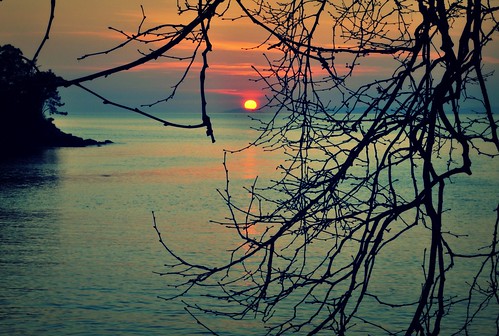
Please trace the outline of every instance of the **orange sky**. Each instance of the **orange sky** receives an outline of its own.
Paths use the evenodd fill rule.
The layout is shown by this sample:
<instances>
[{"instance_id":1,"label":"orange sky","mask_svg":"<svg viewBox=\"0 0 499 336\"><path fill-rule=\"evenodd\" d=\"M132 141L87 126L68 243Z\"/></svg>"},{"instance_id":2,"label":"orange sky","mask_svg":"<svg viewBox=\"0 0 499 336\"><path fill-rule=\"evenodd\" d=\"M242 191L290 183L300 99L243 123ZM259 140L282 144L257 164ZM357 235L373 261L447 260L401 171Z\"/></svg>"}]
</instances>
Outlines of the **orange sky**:
<instances>
[{"instance_id":1,"label":"orange sky","mask_svg":"<svg viewBox=\"0 0 499 336\"><path fill-rule=\"evenodd\" d=\"M147 18L144 27L151 27L166 22L186 23L189 17L177 15L176 1L137 0L84 0L72 0L70 1L58 1L51 35L38 61L43 69L51 69L57 74L70 79L118 65L132 60L141 56L136 52L137 46L125 51L103 56L98 56L80 61L76 59L85 54L107 49L122 41L121 35L108 29L109 26L129 32L135 32L142 18L140 4L144 6ZM263 99L263 91L248 78L256 78L256 74L250 66L258 59L263 62L262 51L242 49L257 46L259 35L245 22L229 23L218 20L213 26L213 35L214 51L209 54L208 91L212 93L212 108L226 110L239 107L242 98ZM169 61L163 59L115 76L106 81L98 80L87 85L99 89L106 88L104 94L113 99L125 98L126 103L137 104L150 103L163 98L180 77L186 61ZM27 57L32 57L43 35L49 13L50 1L32 0L5 0L0 3L0 44L10 43L21 49ZM157 110L168 109L195 108L199 100L197 95L199 83L197 79L199 75L200 62L193 67L192 77L179 92L179 100ZM103 108L98 101L87 106L82 105L85 99L94 100L75 89L62 89L62 95L68 107L83 111L88 108ZM179 55L188 55L192 47L191 43L179 46ZM147 47L141 46L142 50L147 51ZM134 91L134 98L129 92ZM226 29L228 23L232 28Z\"/></svg>"},{"instance_id":2,"label":"orange sky","mask_svg":"<svg viewBox=\"0 0 499 336\"><path fill-rule=\"evenodd\" d=\"M56 14L51 36L38 62L42 69L51 69L57 74L70 79L115 66L139 57L136 46L110 55L98 56L80 61L76 59L87 53L105 50L122 41L121 36L107 27L112 26L127 32L135 32L142 17L140 5L144 6L147 18L144 28L167 22L187 23L189 16L177 16L176 0L161 1L155 0L71 0L57 2ZM218 19L212 22L212 39L214 50L210 53L207 85L209 110L221 111L239 108L245 97L263 101L263 94L259 84L249 80L258 78L251 65L263 70L266 66L262 53L270 53L264 48L257 50L245 50L257 45L265 35L247 20L225 21ZM176 61L161 59L130 71L113 76L106 80L99 80L86 84L109 98L136 106L142 104L154 102L167 96L171 86L175 84L181 74L186 61ZM0 44L12 44L20 48L30 58L33 54L44 33L49 13L50 0L2 0L0 4ZM200 67L200 62L193 67L192 76L179 91L177 100L154 108L158 111L199 109L198 83L197 79ZM75 88L60 90L69 111L86 112L90 110L107 110L100 102ZM382 59L374 57L364 61L359 74L370 76L391 73L390 64ZM499 67L498 57L499 49L496 42L487 56L494 69ZM192 44L179 45L177 55L187 55ZM495 88L499 87L495 76L492 83ZM228 16L236 16L237 12L229 12ZM145 46L140 47L146 52Z\"/></svg>"}]
</instances>

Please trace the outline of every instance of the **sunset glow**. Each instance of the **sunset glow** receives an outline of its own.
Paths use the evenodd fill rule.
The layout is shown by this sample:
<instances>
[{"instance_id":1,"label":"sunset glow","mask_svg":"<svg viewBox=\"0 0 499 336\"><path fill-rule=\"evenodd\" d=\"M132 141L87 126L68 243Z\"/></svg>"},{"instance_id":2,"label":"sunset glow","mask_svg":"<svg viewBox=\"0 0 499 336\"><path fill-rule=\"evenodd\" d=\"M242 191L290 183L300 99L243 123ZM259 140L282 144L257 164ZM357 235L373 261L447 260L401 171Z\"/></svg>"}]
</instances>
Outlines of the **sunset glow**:
<instances>
[{"instance_id":1,"label":"sunset glow","mask_svg":"<svg viewBox=\"0 0 499 336\"><path fill-rule=\"evenodd\" d=\"M148 48L138 44L115 50L106 54L78 60L83 55L112 49L137 32L144 15L148 16L142 28L174 22L186 24L191 18L187 15L178 16L177 1L149 1L141 8L141 1L128 1L108 0L99 5L99 11L95 11L95 6L89 6L86 0L57 2L56 16L51 29L50 38L38 58L38 64L44 69L50 69L59 76L69 80L111 68L143 56L137 51L144 52L161 47L167 40L148 43ZM278 60L282 53L275 48L267 49L275 40L262 43L267 37L265 30L255 29L250 18L240 18L235 29L232 20L218 20L210 29L211 38L216 47L214 52L209 54L209 82L205 90L211 93L209 103L213 109L229 110L236 106L248 111L258 110L262 98L263 82L253 81L259 77L255 69L265 76L269 75L266 57ZM197 109L198 99L192 99L193 94L198 94L199 80L198 74L203 65L201 56L192 61L183 57L192 53L195 47L191 41L184 41L171 50L168 55L115 76L110 76L96 84L103 88L100 92L104 96L127 97L127 103L134 105L152 103L167 97L171 92L165 89L174 86L184 75L184 70L190 65L190 73L184 80L175 98L168 103L172 109ZM50 1L28 0L0 1L0 45L11 44L21 49L26 57L32 58L45 33L50 12ZM390 56L382 54L371 54L356 65L352 84L359 85L365 81L364 77L389 76L398 62ZM98 99L86 99L79 89L70 88L59 91L69 113L85 113L89 111L112 110L110 106L103 107ZM326 47L331 45L331 33L329 25L321 25L315 36L319 44ZM496 47L487 50L483 56L487 63L488 71L494 71L499 66L499 59ZM312 62L309 67L314 76L330 76L319 62ZM231 5L227 17L238 17L243 14L237 5ZM337 64L351 62L348 56L335 55ZM338 66L338 76L346 75L351 68ZM356 48L354 43L336 41L344 48ZM499 88L499 82L490 80L491 90ZM495 95L492 104L498 105L499 95ZM151 110L161 110L160 105L155 105ZM136 95L136 86L144 89ZM465 29L456 24L457 31ZM163 31L173 28L167 25ZM420 18L413 22L419 25Z\"/></svg>"},{"instance_id":2,"label":"sunset glow","mask_svg":"<svg viewBox=\"0 0 499 336\"><path fill-rule=\"evenodd\" d=\"M254 100L249 99L244 102L244 108L248 110L253 110L257 108L257 102Z\"/></svg>"}]
</instances>

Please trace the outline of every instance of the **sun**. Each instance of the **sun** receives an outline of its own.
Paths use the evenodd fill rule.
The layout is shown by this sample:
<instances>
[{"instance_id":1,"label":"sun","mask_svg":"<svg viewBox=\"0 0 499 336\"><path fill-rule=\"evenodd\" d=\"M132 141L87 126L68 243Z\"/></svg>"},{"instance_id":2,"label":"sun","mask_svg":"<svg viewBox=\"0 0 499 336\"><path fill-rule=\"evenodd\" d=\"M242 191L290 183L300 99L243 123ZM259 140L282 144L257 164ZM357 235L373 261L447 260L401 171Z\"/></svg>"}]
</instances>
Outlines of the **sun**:
<instances>
[{"instance_id":1,"label":"sun","mask_svg":"<svg viewBox=\"0 0 499 336\"><path fill-rule=\"evenodd\" d=\"M249 99L244 102L244 108L248 110L253 110L257 108L257 102L255 100Z\"/></svg>"}]
</instances>

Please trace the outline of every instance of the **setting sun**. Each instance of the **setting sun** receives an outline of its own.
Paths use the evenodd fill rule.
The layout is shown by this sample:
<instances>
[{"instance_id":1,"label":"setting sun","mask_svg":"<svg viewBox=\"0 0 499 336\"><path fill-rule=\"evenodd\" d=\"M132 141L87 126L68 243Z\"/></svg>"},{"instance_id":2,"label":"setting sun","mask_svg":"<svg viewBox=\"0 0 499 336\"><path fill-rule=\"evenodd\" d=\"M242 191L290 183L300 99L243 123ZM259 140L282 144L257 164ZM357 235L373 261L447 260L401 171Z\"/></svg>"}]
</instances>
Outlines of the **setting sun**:
<instances>
[{"instance_id":1,"label":"setting sun","mask_svg":"<svg viewBox=\"0 0 499 336\"><path fill-rule=\"evenodd\" d=\"M248 110L253 110L257 108L257 102L254 100L246 100L244 103L244 108Z\"/></svg>"}]
</instances>

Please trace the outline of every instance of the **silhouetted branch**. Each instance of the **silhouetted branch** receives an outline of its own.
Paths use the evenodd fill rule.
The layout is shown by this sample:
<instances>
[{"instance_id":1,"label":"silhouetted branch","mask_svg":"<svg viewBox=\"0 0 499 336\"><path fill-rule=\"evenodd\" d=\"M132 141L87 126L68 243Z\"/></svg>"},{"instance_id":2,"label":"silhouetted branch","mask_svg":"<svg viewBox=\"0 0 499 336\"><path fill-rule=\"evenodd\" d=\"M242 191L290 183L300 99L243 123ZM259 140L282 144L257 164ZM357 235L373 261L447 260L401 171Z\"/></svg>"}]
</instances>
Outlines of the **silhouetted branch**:
<instances>
[{"instance_id":1,"label":"silhouetted branch","mask_svg":"<svg viewBox=\"0 0 499 336\"><path fill-rule=\"evenodd\" d=\"M448 282L452 270L465 259L497 268L497 251L462 253L449 237L464 239L446 219L446 187L454 176L471 174L473 160L478 155L497 156L497 151L483 151L483 143L492 142L497 147L497 123L491 109L483 69L482 50L497 29L493 7L488 3L472 0L462 4L442 1L357 1L336 3L328 1L254 2L236 0L244 15L265 32L267 47L281 54L273 59L266 55L267 68L265 72L254 67L270 95L266 106L275 114L261 124L259 137L250 145L281 153L287 160L277 167L281 175L264 188L258 178L244 190L249 194L246 206L239 204L229 186L229 173L225 155L226 187L218 192L228 206L226 220L214 222L232 229L239 242L231 251L227 261L202 274L183 281L188 291L210 286L209 298L228 304L224 311L200 304L184 303L191 309L204 313L236 319L258 317L265 323L267 334L278 335L289 333L312 334L323 332L344 335L355 331L359 321L382 333L414 335L445 333L443 327L449 314L467 305L470 313L461 330L468 330L477 315L488 310L497 282L497 272L490 271L489 287L481 285L482 270L471 285L469 297L451 292ZM397 296L375 286L385 266L390 264L389 254L400 251L405 238L417 239L421 247L406 247L414 254L415 266L420 260L420 273L413 276L418 285L410 287L410 296ZM379 57L394 65L392 74L356 85L349 80L370 58ZM364 313L377 305L401 311L405 325L392 326L379 323ZM481 104L481 114L471 118L462 106L469 100L472 89L479 93L472 98ZM333 27L332 46L320 42L316 35L324 25ZM471 299L471 292L484 293L480 302ZM255 229L260 234L248 235L248 229ZM187 265L177 265L171 272L176 272ZM388 266L403 274L405 269Z\"/></svg>"},{"instance_id":2,"label":"silhouetted branch","mask_svg":"<svg viewBox=\"0 0 499 336\"><path fill-rule=\"evenodd\" d=\"M142 27L146 19L144 8L141 5L142 19L135 34L131 35L123 31L110 27L110 29L116 31L125 37L125 41L109 49L85 55L78 59L82 60L88 57L107 54L123 48L131 42L147 43L167 41L163 46L145 53L139 51L142 56L134 61L113 68L72 80L66 80L60 79L58 86L77 86L103 100L104 104L108 104L143 115L154 120L161 122L166 126L185 128L195 128L206 127L206 132L213 142L215 141L212 125L206 110L206 104L204 84L205 80L205 73L208 66L206 57L206 53L211 50L208 34L209 21L216 13L217 8L224 0L217 0L204 5L200 2L197 10L198 16L186 25L163 24L143 31ZM163 120L141 110L119 103L109 101L94 91L80 85L85 82L104 77L123 71L128 70L161 57L190 60L181 78L173 87L170 95L151 104L143 104L142 107L150 107L161 102L166 102L174 97L178 88L185 79L196 57L197 51L203 41L207 44L203 56L203 65L200 76L201 114L202 123L195 125L182 125ZM190 57L178 57L165 54L173 49L176 45L185 40L195 41L197 45ZM163 29L170 30L165 33Z\"/></svg>"},{"instance_id":3,"label":"silhouetted branch","mask_svg":"<svg viewBox=\"0 0 499 336\"><path fill-rule=\"evenodd\" d=\"M81 77L76 79L64 81L61 85L66 86L66 87L103 77L106 77L119 72L131 69L150 61L156 59L166 52L170 50L182 41L187 38L188 35L205 20L208 19L214 15L217 8L225 0L215 0L208 4L200 11L199 15L188 24L183 27L169 39L169 41L159 48L152 51L148 54L134 61L109 69L89 75Z\"/></svg>"},{"instance_id":4,"label":"silhouetted branch","mask_svg":"<svg viewBox=\"0 0 499 336\"><path fill-rule=\"evenodd\" d=\"M50 32L55 15L56 0L51 0L50 16L49 17L47 26L45 34L39 46L32 59L32 63L36 65L38 57L46 42L49 38Z\"/></svg>"},{"instance_id":5,"label":"silhouetted branch","mask_svg":"<svg viewBox=\"0 0 499 336\"><path fill-rule=\"evenodd\" d=\"M174 123L167 121L147 113L137 108L133 108L122 104L111 101L99 94L92 90L85 87L81 84L75 84L75 86L79 87L85 91L89 93L102 100L103 104L110 105L136 113L159 122L166 126L170 126L180 128L192 129L206 127L207 125L203 123L199 124L191 125L186 125Z\"/></svg>"}]
</instances>

